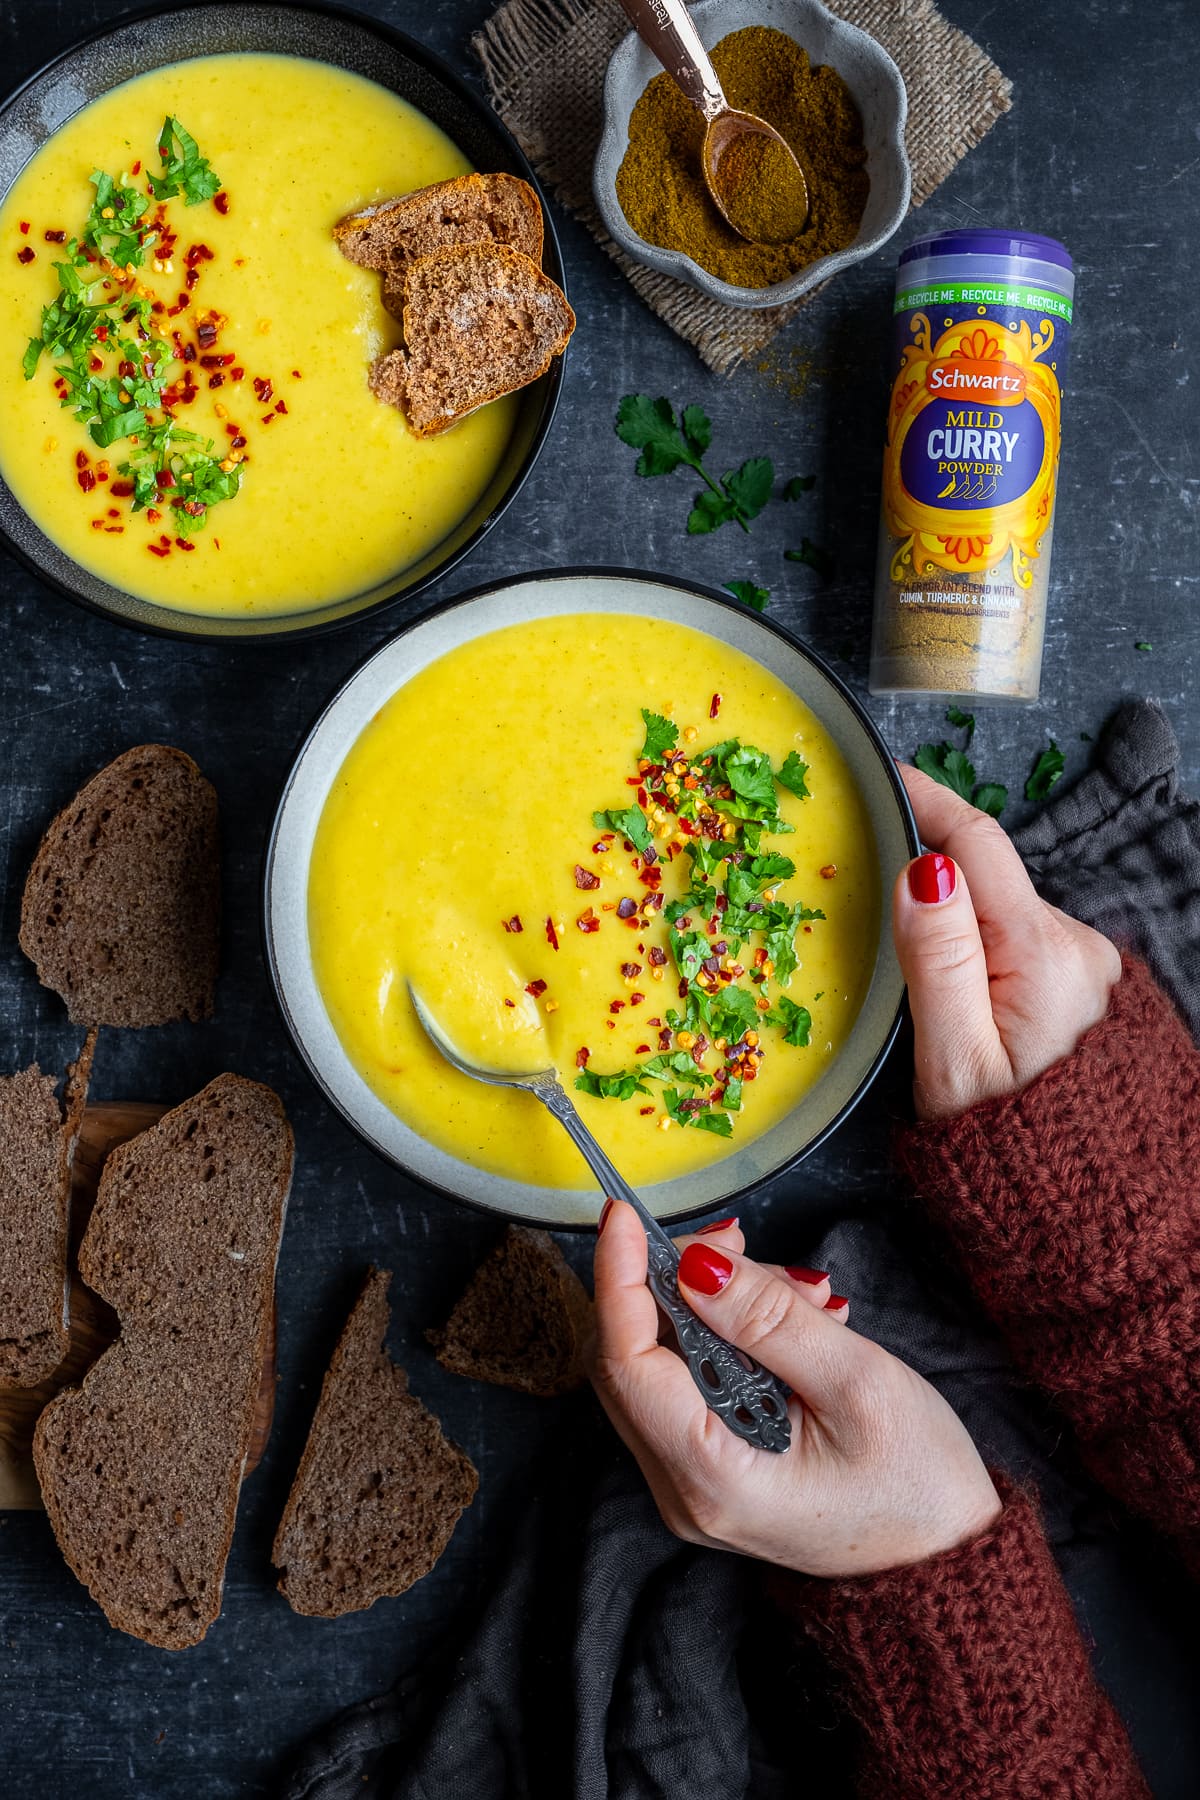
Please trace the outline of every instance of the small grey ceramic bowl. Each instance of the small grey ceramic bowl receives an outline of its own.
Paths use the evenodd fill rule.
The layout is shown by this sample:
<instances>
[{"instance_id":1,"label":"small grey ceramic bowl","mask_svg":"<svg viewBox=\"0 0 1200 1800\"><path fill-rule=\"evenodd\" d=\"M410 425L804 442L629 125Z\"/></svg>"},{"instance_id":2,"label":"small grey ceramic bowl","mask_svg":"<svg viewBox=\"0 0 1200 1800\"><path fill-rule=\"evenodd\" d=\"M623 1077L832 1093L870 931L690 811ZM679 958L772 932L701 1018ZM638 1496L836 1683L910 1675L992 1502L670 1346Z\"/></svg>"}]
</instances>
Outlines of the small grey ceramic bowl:
<instances>
[{"instance_id":1,"label":"small grey ceramic bowl","mask_svg":"<svg viewBox=\"0 0 1200 1800\"><path fill-rule=\"evenodd\" d=\"M758 310L790 302L836 273L875 252L893 235L908 211L911 183L904 141L907 101L904 81L894 61L874 38L830 13L818 0L701 0L688 8L706 50L731 33L755 25L781 30L807 51L813 65L831 65L846 83L862 115L871 189L858 234L851 246L806 265L784 281L759 289L739 288L721 280L682 253L649 244L631 229L616 195L616 177L628 143L630 115L648 84L663 67L634 32L623 40L610 61L605 87L605 124L594 166L593 186L596 203L609 235L628 255L662 273L682 279L723 304Z\"/></svg>"},{"instance_id":2,"label":"small grey ceramic bowl","mask_svg":"<svg viewBox=\"0 0 1200 1800\"><path fill-rule=\"evenodd\" d=\"M265 945L269 972L284 1021L305 1064L329 1100L364 1141L397 1167L456 1198L508 1217L557 1229L595 1227L599 1195L595 1188L555 1189L485 1173L425 1140L385 1105L352 1064L330 1020L316 980L308 931L308 885L314 838L330 790L359 735L391 696L430 664L480 635L538 618L590 612L662 617L707 633L761 663L807 705L835 740L861 792L875 838L884 920L895 875L919 849L914 821L892 758L872 721L839 679L807 648L775 626L716 592L621 570L583 569L525 575L449 602L382 646L348 679L313 726L288 777L268 844L264 882ZM809 1153L845 1118L870 1086L899 1027L903 982L886 922L876 944L865 948L873 966L867 994L845 1044L813 1088L779 1124L705 1170L643 1189L645 1203L663 1220L677 1220L731 1202Z\"/></svg>"}]
</instances>

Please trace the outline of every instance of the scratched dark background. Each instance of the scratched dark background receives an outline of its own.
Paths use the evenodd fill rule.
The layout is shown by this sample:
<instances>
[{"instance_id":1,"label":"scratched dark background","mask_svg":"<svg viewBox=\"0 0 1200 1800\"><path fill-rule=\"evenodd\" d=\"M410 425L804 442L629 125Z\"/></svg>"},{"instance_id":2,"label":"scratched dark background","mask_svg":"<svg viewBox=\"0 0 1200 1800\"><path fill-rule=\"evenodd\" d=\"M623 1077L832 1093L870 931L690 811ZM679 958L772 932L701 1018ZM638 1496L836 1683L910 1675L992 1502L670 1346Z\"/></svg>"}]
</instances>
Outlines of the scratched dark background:
<instances>
[{"instance_id":1,"label":"scratched dark background","mask_svg":"<svg viewBox=\"0 0 1200 1800\"><path fill-rule=\"evenodd\" d=\"M280 1382L275 1431L265 1463L244 1490L221 1618L202 1646L172 1657L112 1631L61 1561L41 1515L0 1514L0 1783L7 1795L226 1799L270 1793L290 1748L338 1708L381 1687L417 1659L477 1597L499 1558L527 1465L555 1421L556 1408L442 1375L422 1341L496 1234L494 1225L406 1182L375 1160L327 1110L289 1053L259 957L258 881L263 838L297 741L330 690L411 608L305 647L217 651L142 637L75 610L0 551L0 858L0 1067L62 1067L78 1040L15 947L21 885L42 826L90 773L129 744L157 738L190 751L217 786L223 810L227 933L217 1019L208 1027L103 1036L93 1094L175 1103L227 1067L277 1086L295 1122L299 1164L279 1270ZM894 252L921 228L1012 223L1061 236L1077 257L1078 285L1042 702L1030 710L983 712L975 744L980 775L1019 789L1036 751L1055 735L1074 775L1087 764L1086 741L1125 695L1159 696L1181 739L1186 780L1200 776L1200 476L1195 268L1200 262L1200 65L1194 0L1089 1L1068 7L944 0L947 13L983 44L1015 82L1015 107L886 251L838 278L757 368L718 380L646 310L578 224L556 212L579 323L552 445L513 509L464 568L425 597L555 563L628 564L717 583L748 574L774 588L772 615L798 631L864 690ZM295 1617L273 1587L268 1551L331 1344L368 1259L394 1269L394 1344L414 1383L479 1465L482 1489L436 1573L406 1596L335 1624ZM838 555L832 582L781 560L799 509L769 510L748 538L687 539L683 480L640 485L611 427L616 400L634 387L704 404L714 420L716 453L732 460L769 450L781 471L818 475L800 527ZM821 1154L746 1206L752 1245L800 1257L832 1216L855 1211L883 1188L886 1081ZM1158 1796L1195 1795L1200 1781L1135 1646L1159 1624L1119 1610L1095 1622L1101 1666L1128 1714ZM16 82L81 31L123 14L101 0L32 0L0 6L4 80ZM486 0L401 2L364 8L419 37L476 80L468 35L488 14ZM870 703L898 753L944 730L936 705Z\"/></svg>"}]
</instances>

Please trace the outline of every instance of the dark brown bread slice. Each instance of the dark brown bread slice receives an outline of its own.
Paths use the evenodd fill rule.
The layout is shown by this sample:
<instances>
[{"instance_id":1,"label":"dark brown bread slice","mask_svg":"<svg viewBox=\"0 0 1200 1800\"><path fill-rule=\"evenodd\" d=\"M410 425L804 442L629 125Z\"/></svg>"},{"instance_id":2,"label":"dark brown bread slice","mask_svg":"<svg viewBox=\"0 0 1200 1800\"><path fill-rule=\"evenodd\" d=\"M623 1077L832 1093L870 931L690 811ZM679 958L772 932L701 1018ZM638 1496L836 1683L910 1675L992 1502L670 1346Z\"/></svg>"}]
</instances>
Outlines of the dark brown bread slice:
<instances>
[{"instance_id":1,"label":"dark brown bread slice","mask_svg":"<svg viewBox=\"0 0 1200 1800\"><path fill-rule=\"evenodd\" d=\"M77 1062L69 1068L62 1107L56 1097L54 1079L42 1075L37 1065L0 1081L0 1386L34 1386L54 1372L67 1353L69 1341L68 1294L69 1203L72 1159L82 1117L95 1042L95 1033L89 1033Z\"/></svg>"},{"instance_id":2,"label":"dark brown bread slice","mask_svg":"<svg viewBox=\"0 0 1200 1800\"><path fill-rule=\"evenodd\" d=\"M24 886L19 942L44 983L62 995L73 1020L84 1025L149 1026L177 1019L199 1020L211 1016L218 958L219 874L216 795L191 758L168 746L142 745L126 752L99 772L49 826Z\"/></svg>"},{"instance_id":3,"label":"dark brown bread slice","mask_svg":"<svg viewBox=\"0 0 1200 1800\"><path fill-rule=\"evenodd\" d=\"M330 1618L371 1606L378 1597L399 1595L431 1571L445 1549L461 1515L478 1490L478 1475L466 1454L445 1438L438 1422L408 1390L405 1372L390 1361L385 1347L390 1271L372 1269L343 1331L326 1374L310 1434L274 1541L273 1560L282 1573L278 1586L296 1612Z\"/></svg>"},{"instance_id":4,"label":"dark brown bread slice","mask_svg":"<svg viewBox=\"0 0 1200 1800\"><path fill-rule=\"evenodd\" d=\"M479 1268L442 1329L426 1333L442 1365L452 1372L544 1396L559 1395L579 1386L584 1379L583 1350L592 1329L592 1306L585 1290L546 1231L511 1225L506 1236Z\"/></svg>"},{"instance_id":5,"label":"dark brown bread slice","mask_svg":"<svg viewBox=\"0 0 1200 1800\"><path fill-rule=\"evenodd\" d=\"M80 1274L119 1314L122 1337L95 1362L79 1388L66 1390L47 1406L34 1433L34 1461L47 1513L66 1560L115 1626L161 1648L181 1648L199 1641L220 1612L222 1585L271 1324L275 1266L292 1172L293 1137L279 1099L267 1088L227 1073L109 1156L79 1256Z\"/></svg>"},{"instance_id":6,"label":"dark brown bread slice","mask_svg":"<svg viewBox=\"0 0 1200 1800\"><path fill-rule=\"evenodd\" d=\"M426 187L347 216L334 227L335 240L347 258L384 275L384 303L400 317L406 271L415 259L452 245L493 242L512 247L540 265L544 232L542 208L530 184L507 173L474 173Z\"/></svg>"},{"instance_id":7,"label":"dark brown bread slice","mask_svg":"<svg viewBox=\"0 0 1200 1800\"><path fill-rule=\"evenodd\" d=\"M526 256L502 246L476 244L440 250L411 264L405 277L403 316L404 348L389 352L375 361L368 380L377 397L403 408L413 433L422 437L442 432L476 408L539 379L563 351L575 327L575 316L561 290Z\"/></svg>"}]
</instances>

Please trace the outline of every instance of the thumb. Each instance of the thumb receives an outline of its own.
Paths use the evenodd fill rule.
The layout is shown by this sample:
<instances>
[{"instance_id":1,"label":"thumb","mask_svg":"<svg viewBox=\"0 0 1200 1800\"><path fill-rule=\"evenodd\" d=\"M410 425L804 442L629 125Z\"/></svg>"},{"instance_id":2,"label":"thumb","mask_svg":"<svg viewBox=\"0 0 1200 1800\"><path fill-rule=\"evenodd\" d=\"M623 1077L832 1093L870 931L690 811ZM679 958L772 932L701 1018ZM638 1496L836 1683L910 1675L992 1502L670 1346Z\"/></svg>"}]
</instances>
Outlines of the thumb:
<instances>
[{"instance_id":1,"label":"thumb","mask_svg":"<svg viewBox=\"0 0 1200 1800\"><path fill-rule=\"evenodd\" d=\"M918 1112L925 1118L950 1117L979 1100L1012 1086L1011 1066L993 1018L985 951L970 894L961 868L948 856L930 851L909 864L897 879L893 901L893 928L898 957L907 984L914 1029L915 1074L914 1090Z\"/></svg>"}]
</instances>

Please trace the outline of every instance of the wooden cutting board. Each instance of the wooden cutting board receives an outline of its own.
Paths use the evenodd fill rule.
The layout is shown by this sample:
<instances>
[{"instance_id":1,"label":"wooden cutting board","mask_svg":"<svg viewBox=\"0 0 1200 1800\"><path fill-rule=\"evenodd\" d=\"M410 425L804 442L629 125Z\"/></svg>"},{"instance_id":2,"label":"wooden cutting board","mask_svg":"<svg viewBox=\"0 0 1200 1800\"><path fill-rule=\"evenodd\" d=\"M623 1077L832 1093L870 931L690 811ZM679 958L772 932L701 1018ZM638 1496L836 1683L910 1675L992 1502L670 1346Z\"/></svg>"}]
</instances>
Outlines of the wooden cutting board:
<instances>
[{"instance_id":1,"label":"wooden cutting board","mask_svg":"<svg viewBox=\"0 0 1200 1800\"><path fill-rule=\"evenodd\" d=\"M117 1317L110 1307L83 1284L74 1270L75 1250L91 1213L104 1160L110 1150L154 1124L167 1108L143 1103L110 1102L87 1106L74 1158L71 1200L71 1253L70 1336L68 1354L53 1375L34 1387L0 1389L0 1509L38 1510L42 1504L32 1460L32 1439L37 1418L50 1399L64 1387L77 1385L93 1362L120 1335ZM245 1474L255 1470L265 1450L272 1420L275 1390L275 1317L273 1312Z\"/></svg>"}]
</instances>

